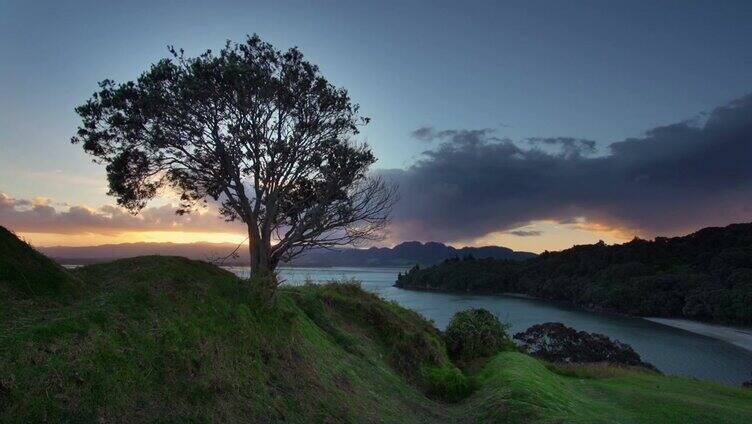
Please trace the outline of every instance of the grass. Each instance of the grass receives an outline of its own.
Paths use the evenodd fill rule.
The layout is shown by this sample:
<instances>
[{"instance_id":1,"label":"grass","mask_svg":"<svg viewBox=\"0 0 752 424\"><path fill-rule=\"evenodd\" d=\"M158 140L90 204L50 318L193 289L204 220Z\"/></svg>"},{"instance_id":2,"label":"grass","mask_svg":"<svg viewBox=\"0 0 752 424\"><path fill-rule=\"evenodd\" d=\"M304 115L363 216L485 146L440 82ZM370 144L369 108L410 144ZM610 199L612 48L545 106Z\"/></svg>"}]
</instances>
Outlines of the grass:
<instances>
[{"instance_id":1,"label":"grass","mask_svg":"<svg viewBox=\"0 0 752 424\"><path fill-rule=\"evenodd\" d=\"M253 422L330 423L553 422L594 423L712 422L717 423L752 422L752 392L696 380L668 377L636 369L616 368L601 364L583 366L547 364L518 352L503 352L463 372L449 360L442 336L434 326L417 314L362 290L356 283L338 283L281 289L272 302L262 300L250 285L209 264L175 257L142 257L80 268L64 277L77 282L70 302L49 303L47 294L25 295L12 299L13 313L4 315L0 327L0 423L51 422L166 423Z\"/></svg>"},{"instance_id":2,"label":"grass","mask_svg":"<svg viewBox=\"0 0 752 424\"><path fill-rule=\"evenodd\" d=\"M450 367L436 329L423 333L431 325L413 313L380 300L352 285L312 286L281 292L273 306L261 301L248 284L241 284L234 276L204 263L169 257L144 257L85 267L74 272L92 291L74 304L28 310L3 323L0 333L0 422L243 422L427 422L449 419L447 407L422 395L420 376L409 371L407 364ZM409 340L420 340L415 346L434 349L401 360L397 356L410 346ZM395 321L378 329L369 324L378 319ZM348 317L355 310L362 314ZM310 315L304 310L319 310Z\"/></svg>"},{"instance_id":3,"label":"grass","mask_svg":"<svg viewBox=\"0 0 752 424\"><path fill-rule=\"evenodd\" d=\"M693 379L664 376L647 370L621 368L600 364L589 364L560 366L547 364L518 352L504 352L494 357L478 375L481 388L474 396L471 402L478 421L572 423L741 423L752 422L752 392Z\"/></svg>"},{"instance_id":4,"label":"grass","mask_svg":"<svg viewBox=\"0 0 752 424\"><path fill-rule=\"evenodd\" d=\"M57 301L68 300L76 295L81 287L80 282L63 268L52 260L44 256L4 227L0 226L0 286L5 292L3 297L12 296L16 299L37 296L46 296Z\"/></svg>"}]
</instances>

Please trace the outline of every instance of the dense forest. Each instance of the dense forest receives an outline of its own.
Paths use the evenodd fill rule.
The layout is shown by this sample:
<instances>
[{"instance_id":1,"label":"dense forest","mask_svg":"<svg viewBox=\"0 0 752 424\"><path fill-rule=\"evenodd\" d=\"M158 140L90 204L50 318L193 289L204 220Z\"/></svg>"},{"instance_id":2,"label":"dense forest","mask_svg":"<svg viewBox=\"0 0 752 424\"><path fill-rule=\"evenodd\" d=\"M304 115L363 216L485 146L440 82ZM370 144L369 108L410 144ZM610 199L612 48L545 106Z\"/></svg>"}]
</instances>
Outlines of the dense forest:
<instances>
[{"instance_id":1,"label":"dense forest","mask_svg":"<svg viewBox=\"0 0 752 424\"><path fill-rule=\"evenodd\" d=\"M415 267L397 279L396 286L412 289L485 293L521 293L545 299L569 302L589 309L611 311L643 316L672 317L740 325L752 325L752 223L731 225L721 228L706 228L687 236L670 238L659 237L652 241L636 239L624 244L608 246L603 243L576 246L560 252L546 252L534 258L520 262L493 259L455 258L428 268Z\"/></svg>"}]
</instances>

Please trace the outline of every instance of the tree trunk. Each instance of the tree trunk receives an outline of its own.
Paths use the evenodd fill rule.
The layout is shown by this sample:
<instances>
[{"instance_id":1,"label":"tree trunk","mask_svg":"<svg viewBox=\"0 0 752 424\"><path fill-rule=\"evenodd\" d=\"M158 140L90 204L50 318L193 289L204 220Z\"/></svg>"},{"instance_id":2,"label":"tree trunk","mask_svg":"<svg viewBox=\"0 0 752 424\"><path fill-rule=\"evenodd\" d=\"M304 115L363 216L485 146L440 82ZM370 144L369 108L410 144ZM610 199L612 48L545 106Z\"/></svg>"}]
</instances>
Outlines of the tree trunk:
<instances>
[{"instance_id":1,"label":"tree trunk","mask_svg":"<svg viewBox=\"0 0 752 424\"><path fill-rule=\"evenodd\" d=\"M269 253L270 253L270 248L264 246L264 241L255 239L249 230L249 243L250 265L250 277L263 276L267 276L275 269L272 265Z\"/></svg>"}]
</instances>

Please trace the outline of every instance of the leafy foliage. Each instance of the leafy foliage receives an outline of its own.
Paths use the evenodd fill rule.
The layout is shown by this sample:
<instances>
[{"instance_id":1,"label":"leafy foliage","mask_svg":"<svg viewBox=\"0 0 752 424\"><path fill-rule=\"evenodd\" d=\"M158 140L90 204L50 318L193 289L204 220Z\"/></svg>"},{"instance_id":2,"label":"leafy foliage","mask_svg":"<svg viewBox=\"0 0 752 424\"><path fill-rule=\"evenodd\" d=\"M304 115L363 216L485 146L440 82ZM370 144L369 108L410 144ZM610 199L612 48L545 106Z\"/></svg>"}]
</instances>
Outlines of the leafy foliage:
<instances>
[{"instance_id":1,"label":"leafy foliage","mask_svg":"<svg viewBox=\"0 0 752 424\"><path fill-rule=\"evenodd\" d=\"M688 236L671 238L657 238L653 241L636 239L621 245L607 246L603 243L578 246L559 252L546 252L535 258L520 262L488 259L449 260L432 267L412 270L398 279L396 286L408 288L483 293L522 293L545 299L567 301L589 309L612 311L643 316L680 317L697 320L747 325L752 324L752 262L752 224L735 224L722 228L706 228Z\"/></svg>"},{"instance_id":2,"label":"leafy foliage","mask_svg":"<svg viewBox=\"0 0 752 424\"><path fill-rule=\"evenodd\" d=\"M654 366L641 360L640 356L627 344L611 339L605 335L576 330L560 323L550 322L532 326L525 331L514 335L514 339L520 342L523 347L533 355L551 362L578 363L606 362L614 364L633 366L639 366L655 370Z\"/></svg>"},{"instance_id":3,"label":"leafy foliage","mask_svg":"<svg viewBox=\"0 0 752 424\"><path fill-rule=\"evenodd\" d=\"M369 119L359 116L359 105L353 104L346 90L332 86L296 47L283 53L254 35L242 43L228 43L217 55L210 51L192 59L170 47L171 57L155 63L135 81L119 84L107 79L87 102L75 109L83 120L72 142L82 144L85 151L106 165L110 191L119 204L136 213L165 188L180 194L179 214L188 213L213 200L226 220L240 220L248 226L252 270L266 271L312 247L330 247L378 237L388 218L396 190L380 179L368 177L367 170L377 160L368 146L354 143L351 139Z\"/></svg>"},{"instance_id":4,"label":"leafy foliage","mask_svg":"<svg viewBox=\"0 0 752 424\"><path fill-rule=\"evenodd\" d=\"M445 332L444 337L450 357L459 361L464 361L491 356L511 344L507 332L508 326L503 325L496 316L484 309L471 309L456 313L450 321Z\"/></svg>"}]
</instances>

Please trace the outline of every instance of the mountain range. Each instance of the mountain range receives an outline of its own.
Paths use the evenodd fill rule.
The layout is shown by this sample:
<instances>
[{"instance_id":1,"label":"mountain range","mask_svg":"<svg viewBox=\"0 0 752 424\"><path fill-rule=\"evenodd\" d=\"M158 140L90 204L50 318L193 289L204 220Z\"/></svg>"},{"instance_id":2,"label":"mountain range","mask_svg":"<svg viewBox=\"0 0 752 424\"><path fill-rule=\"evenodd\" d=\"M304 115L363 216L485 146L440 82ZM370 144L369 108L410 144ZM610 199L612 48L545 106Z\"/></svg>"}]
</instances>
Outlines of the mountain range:
<instances>
[{"instance_id":1,"label":"mountain range","mask_svg":"<svg viewBox=\"0 0 752 424\"><path fill-rule=\"evenodd\" d=\"M347 248L310 250L284 265L320 267L345 266L388 267L392 266L433 265L446 259L467 257L521 260L535 257L535 253L515 251L505 247L495 246L457 248L436 242L423 243L416 241L400 243L393 248L381 247L373 247L365 249ZM38 250L64 264L84 264L108 261L115 259L147 255L171 255L209 261L219 261L226 265L245 265L249 263L248 253L243 245L237 252L237 257L220 260L230 255L237 248L237 244L200 242L198 243L131 243L76 247L62 246L42 247Z\"/></svg>"}]
</instances>

